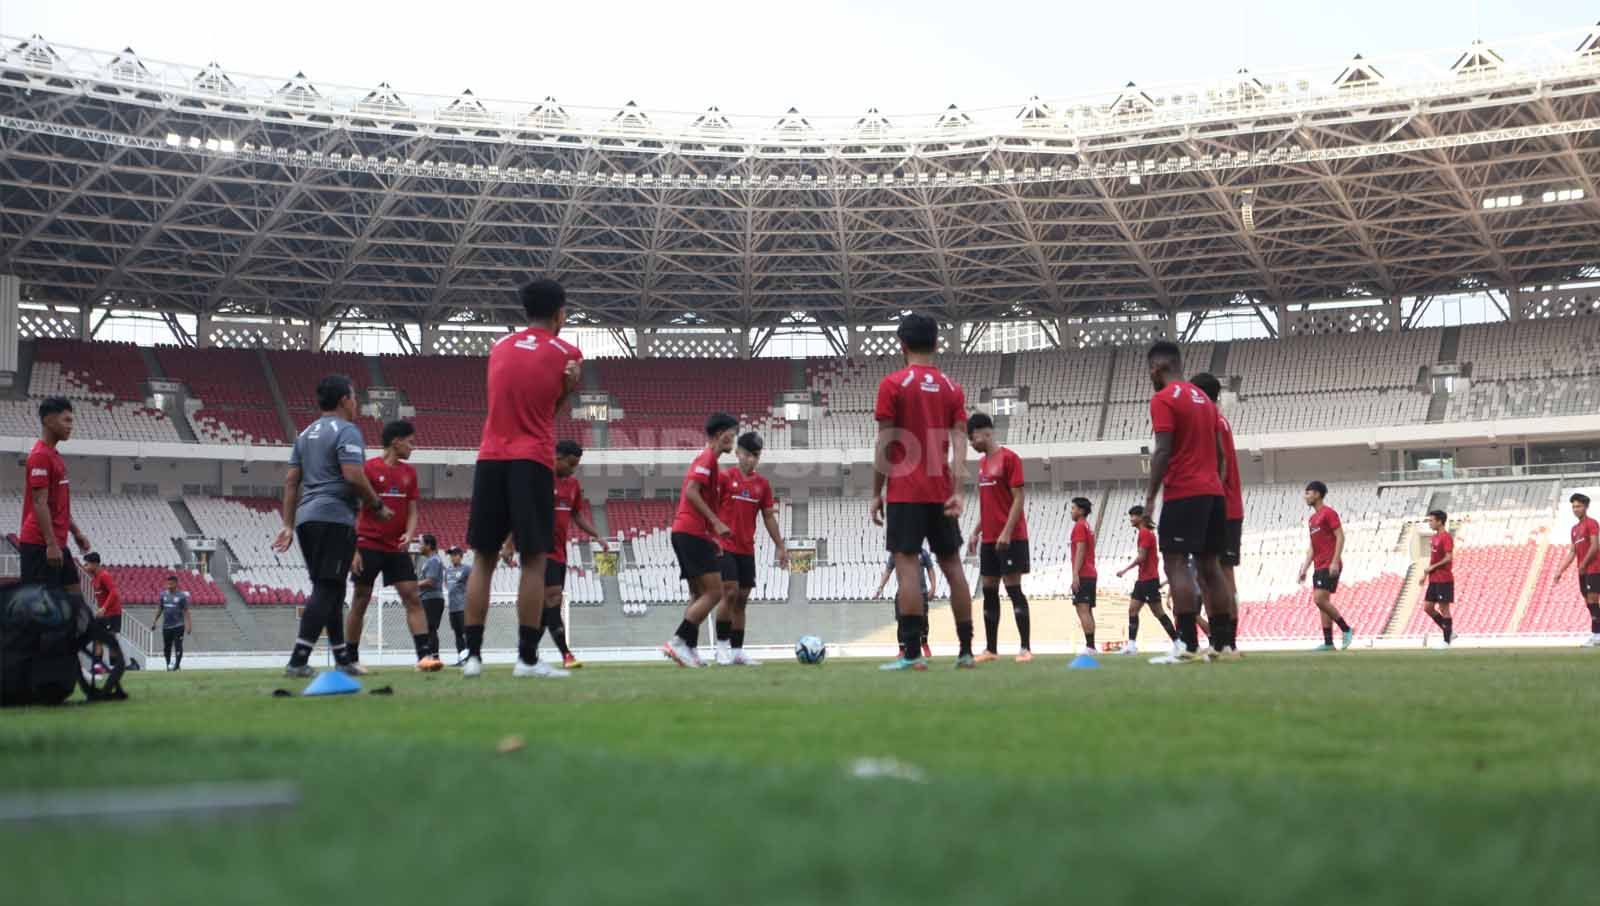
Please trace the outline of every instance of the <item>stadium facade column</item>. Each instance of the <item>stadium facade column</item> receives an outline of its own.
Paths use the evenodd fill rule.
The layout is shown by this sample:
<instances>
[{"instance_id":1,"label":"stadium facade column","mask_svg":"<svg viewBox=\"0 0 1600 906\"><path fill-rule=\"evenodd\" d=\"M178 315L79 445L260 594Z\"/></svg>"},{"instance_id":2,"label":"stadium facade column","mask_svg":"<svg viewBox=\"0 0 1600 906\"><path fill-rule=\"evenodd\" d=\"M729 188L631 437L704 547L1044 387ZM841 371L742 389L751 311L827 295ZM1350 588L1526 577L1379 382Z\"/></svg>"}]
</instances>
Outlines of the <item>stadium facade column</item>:
<instances>
[{"instance_id":1,"label":"stadium facade column","mask_svg":"<svg viewBox=\"0 0 1600 906\"><path fill-rule=\"evenodd\" d=\"M849 359L856 359L860 357L863 343L866 333L856 325L851 325L846 328L846 354Z\"/></svg>"},{"instance_id":2,"label":"stadium facade column","mask_svg":"<svg viewBox=\"0 0 1600 906\"><path fill-rule=\"evenodd\" d=\"M635 330L636 337L634 354L636 358L651 358L655 356L655 338L646 325L638 325Z\"/></svg>"},{"instance_id":3,"label":"stadium facade column","mask_svg":"<svg viewBox=\"0 0 1600 906\"><path fill-rule=\"evenodd\" d=\"M1385 302L1385 308L1389 318L1390 324L1394 325L1396 330L1399 330L1403 324L1403 314L1402 301L1400 295L1396 295L1388 298Z\"/></svg>"},{"instance_id":4,"label":"stadium facade column","mask_svg":"<svg viewBox=\"0 0 1600 906\"><path fill-rule=\"evenodd\" d=\"M1170 340L1175 342L1180 336L1178 324L1178 315L1175 308L1167 313L1166 320L1166 339Z\"/></svg>"},{"instance_id":5,"label":"stadium facade column","mask_svg":"<svg viewBox=\"0 0 1600 906\"><path fill-rule=\"evenodd\" d=\"M0 274L0 387L7 388L12 387L18 365L18 353L20 318L20 279L14 275Z\"/></svg>"},{"instance_id":6,"label":"stadium facade column","mask_svg":"<svg viewBox=\"0 0 1600 906\"><path fill-rule=\"evenodd\" d=\"M1063 316L1056 319L1056 347L1063 350L1072 348L1076 345L1072 342L1072 325L1069 317Z\"/></svg>"},{"instance_id":7,"label":"stadium facade column","mask_svg":"<svg viewBox=\"0 0 1600 906\"><path fill-rule=\"evenodd\" d=\"M964 351L965 321L954 321L942 325L941 330L942 337L945 342L946 352L953 354L959 354Z\"/></svg>"},{"instance_id":8,"label":"stadium facade column","mask_svg":"<svg viewBox=\"0 0 1600 906\"><path fill-rule=\"evenodd\" d=\"M210 314L202 313L196 316L196 333L195 340L197 348L205 349L211 346L211 335L213 330L214 320Z\"/></svg>"},{"instance_id":9,"label":"stadium facade column","mask_svg":"<svg viewBox=\"0 0 1600 906\"><path fill-rule=\"evenodd\" d=\"M93 314L94 306L92 301L86 301L79 306L76 318L76 336L79 341L87 342L92 339L91 334L93 327Z\"/></svg>"},{"instance_id":10,"label":"stadium facade column","mask_svg":"<svg viewBox=\"0 0 1600 906\"><path fill-rule=\"evenodd\" d=\"M438 324L424 322L420 325L420 347L422 355L432 355L435 351L439 329Z\"/></svg>"},{"instance_id":11,"label":"stadium facade column","mask_svg":"<svg viewBox=\"0 0 1600 906\"><path fill-rule=\"evenodd\" d=\"M1508 321L1517 322L1523 320L1523 310L1524 302L1522 289L1516 287L1510 287L1505 292Z\"/></svg>"}]
</instances>

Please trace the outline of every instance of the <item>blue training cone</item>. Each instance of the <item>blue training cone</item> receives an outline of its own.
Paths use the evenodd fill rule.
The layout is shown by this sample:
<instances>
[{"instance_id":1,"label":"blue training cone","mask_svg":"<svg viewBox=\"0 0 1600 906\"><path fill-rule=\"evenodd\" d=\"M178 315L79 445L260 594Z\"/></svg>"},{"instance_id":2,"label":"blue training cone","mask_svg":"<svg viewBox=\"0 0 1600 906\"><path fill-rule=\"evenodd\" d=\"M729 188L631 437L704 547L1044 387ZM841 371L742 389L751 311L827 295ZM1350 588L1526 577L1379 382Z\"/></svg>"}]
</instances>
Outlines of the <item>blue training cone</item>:
<instances>
[{"instance_id":1,"label":"blue training cone","mask_svg":"<svg viewBox=\"0 0 1600 906\"><path fill-rule=\"evenodd\" d=\"M360 683L354 678L338 670L330 670L319 673L307 687L302 694L306 696L317 696L351 694L359 692L362 688Z\"/></svg>"},{"instance_id":2,"label":"blue training cone","mask_svg":"<svg viewBox=\"0 0 1600 906\"><path fill-rule=\"evenodd\" d=\"M1092 655L1086 654L1079 654L1069 663L1069 669L1099 669L1098 661Z\"/></svg>"}]
</instances>

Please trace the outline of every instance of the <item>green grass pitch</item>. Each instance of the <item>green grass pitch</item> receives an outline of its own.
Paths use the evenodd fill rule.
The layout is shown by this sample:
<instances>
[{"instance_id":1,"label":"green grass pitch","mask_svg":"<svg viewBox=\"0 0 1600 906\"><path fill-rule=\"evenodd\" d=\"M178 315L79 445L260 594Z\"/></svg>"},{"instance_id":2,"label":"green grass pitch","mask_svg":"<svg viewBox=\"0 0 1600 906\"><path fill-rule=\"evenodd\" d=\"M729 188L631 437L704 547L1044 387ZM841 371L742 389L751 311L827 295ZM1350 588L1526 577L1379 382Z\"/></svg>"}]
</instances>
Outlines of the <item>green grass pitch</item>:
<instances>
[{"instance_id":1,"label":"green grass pitch","mask_svg":"<svg viewBox=\"0 0 1600 906\"><path fill-rule=\"evenodd\" d=\"M0 794L73 787L268 779L299 783L303 800L290 811L124 825L86 819L60 824L0 824L0 886L10 903L286 904L304 902L498 904L727 903L731 904L1146 903L1578 904L1600 897L1600 662L1578 652L1476 652L1251 656L1243 663L1161 669L1109 656L1099 671L1067 671L1063 657L957 673L945 657L927 674L878 674L874 661L690 671L663 666L589 666L568 681L511 680L508 667L493 667L480 682L380 669L366 686L393 685L395 695L283 700L268 693L291 683L265 671L132 675L130 703L0 714ZM915 777L853 777L852 762L892 757ZM503 755L496 744L517 734L527 747Z\"/></svg>"}]
</instances>

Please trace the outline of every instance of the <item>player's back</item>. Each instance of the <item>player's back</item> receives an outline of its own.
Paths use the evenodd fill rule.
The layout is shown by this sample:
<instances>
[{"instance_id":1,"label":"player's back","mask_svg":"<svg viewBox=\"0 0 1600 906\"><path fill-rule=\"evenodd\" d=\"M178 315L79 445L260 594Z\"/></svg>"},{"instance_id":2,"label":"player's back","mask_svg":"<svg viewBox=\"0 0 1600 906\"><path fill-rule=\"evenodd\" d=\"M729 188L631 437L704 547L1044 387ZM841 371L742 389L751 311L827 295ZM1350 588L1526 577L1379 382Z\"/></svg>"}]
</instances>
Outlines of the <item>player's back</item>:
<instances>
[{"instance_id":1,"label":"player's back","mask_svg":"<svg viewBox=\"0 0 1600 906\"><path fill-rule=\"evenodd\" d=\"M962 388L933 365L910 365L885 377L880 383L875 414L880 423L888 422L897 434L886 450L890 469L887 498L889 502L942 502L950 496L952 484L949 470L950 430L964 422L965 399Z\"/></svg>"},{"instance_id":2,"label":"player's back","mask_svg":"<svg viewBox=\"0 0 1600 906\"><path fill-rule=\"evenodd\" d=\"M541 327L530 327L502 338L491 350L487 368L487 409L478 458L490 460L532 460L553 468L555 410L565 391L565 373L568 363L581 361L582 355L576 347Z\"/></svg>"},{"instance_id":3,"label":"player's back","mask_svg":"<svg viewBox=\"0 0 1600 906\"><path fill-rule=\"evenodd\" d=\"M1197 496L1223 496L1223 489L1217 456L1218 409L1205 393L1187 381L1172 381L1152 395L1150 406L1153 432L1171 434L1171 454L1164 482L1164 497L1168 500Z\"/></svg>"}]
</instances>

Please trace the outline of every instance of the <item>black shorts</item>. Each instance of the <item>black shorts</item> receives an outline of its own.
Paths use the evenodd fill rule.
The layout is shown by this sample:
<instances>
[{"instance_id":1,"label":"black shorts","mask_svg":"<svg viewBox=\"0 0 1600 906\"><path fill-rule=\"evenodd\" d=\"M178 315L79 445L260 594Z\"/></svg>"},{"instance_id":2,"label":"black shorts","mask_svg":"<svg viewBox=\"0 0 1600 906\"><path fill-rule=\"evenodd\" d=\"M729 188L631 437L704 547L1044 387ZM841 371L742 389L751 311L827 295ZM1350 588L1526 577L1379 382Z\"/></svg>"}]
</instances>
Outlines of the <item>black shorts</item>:
<instances>
[{"instance_id":1,"label":"black shorts","mask_svg":"<svg viewBox=\"0 0 1600 906\"><path fill-rule=\"evenodd\" d=\"M1158 532L1159 545L1161 553L1178 553L1198 555L1220 555L1223 551L1226 531L1225 502L1223 496L1197 496L1164 501L1161 511Z\"/></svg>"},{"instance_id":2,"label":"black shorts","mask_svg":"<svg viewBox=\"0 0 1600 906\"><path fill-rule=\"evenodd\" d=\"M311 581L335 581L343 585L348 579L356 546L356 535L353 526L337 523L310 521L297 526L296 533Z\"/></svg>"},{"instance_id":3,"label":"black shorts","mask_svg":"<svg viewBox=\"0 0 1600 906\"><path fill-rule=\"evenodd\" d=\"M719 546L714 542L695 535L674 531L671 535L671 542L680 566L680 576L684 579L696 579L707 574L714 573L721 575L721 551Z\"/></svg>"},{"instance_id":4,"label":"black shorts","mask_svg":"<svg viewBox=\"0 0 1600 906\"><path fill-rule=\"evenodd\" d=\"M1014 574L1025 574L1030 572L1029 542L1025 539L1011 541L1003 556L995 543L984 543L980 545L980 577L1001 577Z\"/></svg>"},{"instance_id":5,"label":"black shorts","mask_svg":"<svg viewBox=\"0 0 1600 906\"><path fill-rule=\"evenodd\" d=\"M961 548L962 536L958 521L945 514L943 503L887 503L886 508L886 549L892 553L914 555L921 551L925 540L935 558L943 559L957 554Z\"/></svg>"},{"instance_id":6,"label":"black shorts","mask_svg":"<svg viewBox=\"0 0 1600 906\"><path fill-rule=\"evenodd\" d=\"M547 589L552 587L564 589L567 572L567 564L556 560L552 557L546 559L544 584Z\"/></svg>"},{"instance_id":7,"label":"black shorts","mask_svg":"<svg viewBox=\"0 0 1600 906\"><path fill-rule=\"evenodd\" d=\"M1426 586L1425 601L1437 604L1454 604L1454 582L1431 582Z\"/></svg>"},{"instance_id":8,"label":"black shorts","mask_svg":"<svg viewBox=\"0 0 1600 906\"><path fill-rule=\"evenodd\" d=\"M756 565L754 555L740 554L724 551L720 560L721 576L725 583L737 582L740 589L753 589L756 585Z\"/></svg>"},{"instance_id":9,"label":"black shorts","mask_svg":"<svg viewBox=\"0 0 1600 906\"><path fill-rule=\"evenodd\" d=\"M103 628L114 635L121 633L123 622L123 617L121 613L113 616L97 617L96 620Z\"/></svg>"},{"instance_id":10,"label":"black shorts","mask_svg":"<svg viewBox=\"0 0 1600 906\"><path fill-rule=\"evenodd\" d=\"M1141 603L1159 607L1162 602L1162 598L1159 579L1137 580L1131 594L1133 600Z\"/></svg>"},{"instance_id":11,"label":"black shorts","mask_svg":"<svg viewBox=\"0 0 1600 906\"><path fill-rule=\"evenodd\" d=\"M414 563L409 553L383 551L374 549L358 548L362 563L362 569L355 577L355 585L359 587L370 588L375 586L378 578L382 576L385 586L391 588L400 583L417 581Z\"/></svg>"},{"instance_id":12,"label":"black shorts","mask_svg":"<svg viewBox=\"0 0 1600 906\"><path fill-rule=\"evenodd\" d=\"M529 460L480 460L475 468L468 526L468 543L473 550L484 556L497 556L507 536L512 536L517 554L525 559L555 552L554 475L548 466Z\"/></svg>"},{"instance_id":13,"label":"black shorts","mask_svg":"<svg viewBox=\"0 0 1600 906\"><path fill-rule=\"evenodd\" d=\"M1584 596L1600 594L1600 574L1586 574L1579 576L1580 593Z\"/></svg>"},{"instance_id":14,"label":"black shorts","mask_svg":"<svg viewBox=\"0 0 1600 906\"><path fill-rule=\"evenodd\" d=\"M67 547L62 545L62 564L58 567L52 567L48 560L45 545L18 543L20 575L20 583L38 583L53 587L68 587L81 585L78 567Z\"/></svg>"},{"instance_id":15,"label":"black shorts","mask_svg":"<svg viewBox=\"0 0 1600 906\"><path fill-rule=\"evenodd\" d=\"M1338 577L1331 574L1328 569L1316 569L1313 574L1312 585L1314 589L1326 591L1331 594L1338 590Z\"/></svg>"},{"instance_id":16,"label":"black shorts","mask_svg":"<svg viewBox=\"0 0 1600 906\"><path fill-rule=\"evenodd\" d=\"M162 631L162 635L164 643L178 642L182 640L185 634L184 626L169 628L163 627Z\"/></svg>"},{"instance_id":17,"label":"black shorts","mask_svg":"<svg viewBox=\"0 0 1600 906\"><path fill-rule=\"evenodd\" d=\"M1219 559L1222 565L1234 567L1240 566L1241 558L1242 536L1242 519L1231 519L1224 522L1223 545Z\"/></svg>"},{"instance_id":18,"label":"black shorts","mask_svg":"<svg viewBox=\"0 0 1600 906\"><path fill-rule=\"evenodd\" d=\"M1079 580L1077 591L1073 595L1073 604L1086 606L1093 608L1096 603L1097 578L1083 578Z\"/></svg>"}]
</instances>

